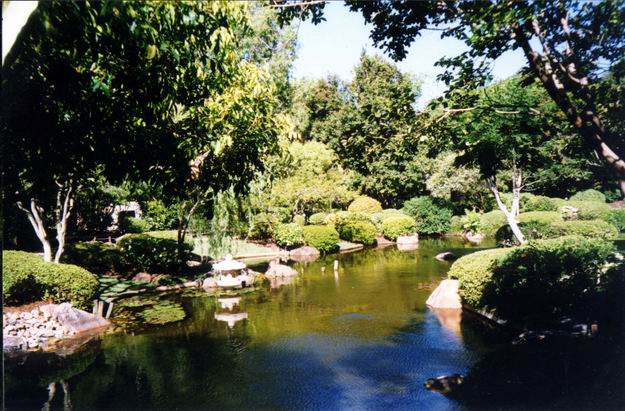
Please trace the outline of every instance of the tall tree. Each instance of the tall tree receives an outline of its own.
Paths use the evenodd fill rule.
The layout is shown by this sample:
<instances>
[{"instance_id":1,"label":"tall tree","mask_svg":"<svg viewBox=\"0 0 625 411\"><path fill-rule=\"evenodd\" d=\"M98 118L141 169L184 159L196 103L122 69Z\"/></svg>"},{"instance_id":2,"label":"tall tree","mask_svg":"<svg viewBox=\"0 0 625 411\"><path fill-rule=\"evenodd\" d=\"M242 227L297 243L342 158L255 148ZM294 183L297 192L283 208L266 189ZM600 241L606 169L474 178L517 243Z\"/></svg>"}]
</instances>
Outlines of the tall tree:
<instances>
[{"instance_id":1,"label":"tall tree","mask_svg":"<svg viewBox=\"0 0 625 411\"><path fill-rule=\"evenodd\" d=\"M623 140L622 130L606 128L605 115L597 107L602 88L597 86L603 74L621 62L625 51L625 3L618 0L588 2L577 0L535 0L480 2L466 0L450 2L415 2L383 0L370 2L347 0L350 10L361 12L366 22L373 25L371 36L375 45L384 48L395 59L405 59L409 45L426 29L441 30L441 37L454 37L466 43L470 49L456 57L442 59L437 63L449 69L440 77L451 86L469 89L483 86L490 79L491 62L509 50L521 50L528 61L524 71L538 80L581 137L585 148L595 152L618 178L621 191L625 196L625 159L619 141ZM318 23L323 19L323 3L312 0L273 1L274 6L282 10L283 19L289 19L302 15Z\"/></svg>"}]
</instances>

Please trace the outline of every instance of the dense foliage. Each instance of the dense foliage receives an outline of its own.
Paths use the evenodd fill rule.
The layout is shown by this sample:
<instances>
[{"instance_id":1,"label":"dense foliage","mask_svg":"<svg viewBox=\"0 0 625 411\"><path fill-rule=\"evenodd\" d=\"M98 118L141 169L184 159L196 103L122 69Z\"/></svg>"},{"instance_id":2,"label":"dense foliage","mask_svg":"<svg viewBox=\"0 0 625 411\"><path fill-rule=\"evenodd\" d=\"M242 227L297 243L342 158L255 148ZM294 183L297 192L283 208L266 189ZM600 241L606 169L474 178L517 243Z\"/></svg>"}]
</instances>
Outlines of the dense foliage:
<instances>
[{"instance_id":1,"label":"dense foliage","mask_svg":"<svg viewBox=\"0 0 625 411\"><path fill-rule=\"evenodd\" d=\"M302 231L304 242L305 244L316 248L323 253L330 253L338 250L339 234L334 227L322 225L310 225L303 227Z\"/></svg>"},{"instance_id":2,"label":"dense foliage","mask_svg":"<svg viewBox=\"0 0 625 411\"><path fill-rule=\"evenodd\" d=\"M350 212L360 212L372 214L382 211L382 207L379 201L376 200L367 196L359 196L349 205L348 210Z\"/></svg>"},{"instance_id":3,"label":"dense foliage","mask_svg":"<svg viewBox=\"0 0 625 411\"><path fill-rule=\"evenodd\" d=\"M304 239L303 228L305 228L300 225L295 223L290 223L286 224L280 224L275 228L274 235L274 239L277 245L288 249L298 247L304 244Z\"/></svg>"},{"instance_id":4,"label":"dense foliage","mask_svg":"<svg viewBox=\"0 0 625 411\"><path fill-rule=\"evenodd\" d=\"M382 234L388 239L393 241L397 240L398 237L415 233L416 229L416 224L415 220L411 217L406 215L398 215L387 218L382 223Z\"/></svg>"},{"instance_id":5,"label":"dense foliage","mask_svg":"<svg viewBox=\"0 0 625 411\"><path fill-rule=\"evenodd\" d=\"M452 211L444 205L440 204L440 200L433 199L430 197L423 196L416 197L404 203L402 210L404 213L414 218L416 222L416 231L420 234L439 234L447 232L450 226L450 220L452 216Z\"/></svg>"},{"instance_id":6,"label":"dense foliage","mask_svg":"<svg viewBox=\"0 0 625 411\"><path fill-rule=\"evenodd\" d=\"M159 238L151 235L143 234L131 234L125 236L118 241L117 245L122 252L128 264L136 271L141 271L153 273L170 273L179 271L189 258L191 250L191 246L184 242L180 253L178 241L170 238Z\"/></svg>"},{"instance_id":7,"label":"dense foliage","mask_svg":"<svg viewBox=\"0 0 625 411\"><path fill-rule=\"evenodd\" d=\"M62 261L68 264L72 264L80 266L95 274L124 274L131 270L122 251L116 245L97 242L79 242L68 245Z\"/></svg>"},{"instance_id":8,"label":"dense foliage","mask_svg":"<svg viewBox=\"0 0 625 411\"><path fill-rule=\"evenodd\" d=\"M4 251L2 256L3 280L3 296L4 304L15 305L50 299L56 303L69 302L75 307L85 309L90 307L98 289L98 282L96 276L83 268L69 264L57 264L45 262L35 254L17 251Z\"/></svg>"},{"instance_id":9,"label":"dense foliage","mask_svg":"<svg viewBox=\"0 0 625 411\"><path fill-rule=\"evenodd\" d=\"M341 239L352 242L359 243L366 245L374 245L376 242L376 226L372 223L368 221L348 220L336 226Z\"/></svg>"}]
</instances>

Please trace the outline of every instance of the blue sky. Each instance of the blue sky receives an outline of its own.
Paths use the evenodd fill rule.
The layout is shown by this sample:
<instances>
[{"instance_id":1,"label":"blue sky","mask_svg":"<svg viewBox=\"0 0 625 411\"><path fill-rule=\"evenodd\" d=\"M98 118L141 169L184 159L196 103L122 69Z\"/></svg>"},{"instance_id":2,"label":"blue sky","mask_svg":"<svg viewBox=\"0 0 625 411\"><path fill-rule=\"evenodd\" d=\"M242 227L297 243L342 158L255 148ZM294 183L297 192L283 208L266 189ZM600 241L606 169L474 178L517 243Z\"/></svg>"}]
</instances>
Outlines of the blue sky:
<instances>
[{"instance_id":1,"label":"blue sky","mask_svg":"<svg viewBox=\"0 0 625 411\"><path fill-rule=\"evenodd\" d=\"M352 71L359 59L362 50L364 49L370 54L383 54L381 50L374 48L369 36L370 26L365 25L363 17L358 13L350 12L341 1L328 3L325 8L326 21L316 26L308 21L300 23L298 34L299 43L298 56L294 64L293 78L321 78L333 73L346 80L351 80ZM436 77L443 69L434 66L435 62L444 56L455 56L466 49L463 43L452 38L440 39L440 33L435 31L427 31L411 45L407 58L397 64L402 71L412 73L423 81L422 95L416 104L421 107L429 100L442 94L445 89L445 85L436 81ZM496 79L503 79L516 73L524 64L524 58L521 51L504 53L494 64L493 72Z\"/></svg>"}]
</instances>

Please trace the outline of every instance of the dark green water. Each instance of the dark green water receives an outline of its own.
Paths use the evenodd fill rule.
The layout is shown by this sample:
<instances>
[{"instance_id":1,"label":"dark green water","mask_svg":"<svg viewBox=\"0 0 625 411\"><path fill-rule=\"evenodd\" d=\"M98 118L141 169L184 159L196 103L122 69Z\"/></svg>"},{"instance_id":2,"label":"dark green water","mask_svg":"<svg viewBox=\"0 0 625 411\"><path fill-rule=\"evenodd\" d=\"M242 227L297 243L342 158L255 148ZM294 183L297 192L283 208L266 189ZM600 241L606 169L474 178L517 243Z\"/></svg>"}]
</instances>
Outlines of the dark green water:
<instances>
[{"instance_id":1,"label":"dark green water","mask_svg":"<svg viewBox=\"0 0 625 411\"><path fill-rule=\"evenodd\" d=\"M166 297L181 302L187 314L186 320L165 326L105 335L72 357L60 359L44 355L33 355L17 362L8 359L5 365L5 397L7 409L41 409L48 400L48 384L53 381L64 381L66 394L59 383L54 397L50 402L53 410L72 405L73 410L127 409L185 410L192 409L464 409L461 403L425 389L422 383L429 377L466 372L502 341L483 324L455 315L433 312L424 305L433 285L437 285L451 265L433 258L438 252L450 250L458 254L472 252L471 248L456 240L423 240L416 251L400 252L395 247L327 257L312 263L294 265L302 273L291 283L243 295L237 304L206 294ZM217 319L216 314L240 314L247 317L231 324ZM340 262L339 275L333 275L332 262L336 257Z\"/></svg>"}]
</instances>

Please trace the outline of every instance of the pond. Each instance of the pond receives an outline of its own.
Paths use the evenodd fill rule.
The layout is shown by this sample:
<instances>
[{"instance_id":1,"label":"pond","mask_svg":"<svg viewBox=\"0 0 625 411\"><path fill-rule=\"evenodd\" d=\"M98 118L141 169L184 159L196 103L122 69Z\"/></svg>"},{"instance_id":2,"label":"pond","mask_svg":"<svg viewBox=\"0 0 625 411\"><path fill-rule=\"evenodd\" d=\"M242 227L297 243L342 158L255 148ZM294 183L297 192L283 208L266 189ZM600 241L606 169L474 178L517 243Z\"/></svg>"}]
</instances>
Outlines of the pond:
<instances>
[{"instance_id":1,"label":"pond","mask_svg":"<svg viewBox=\"0 0 625 411\"><path fill-rule=\"evenodd\" d=\"M50 382L63 380L50 404L60 408L69 401L73 409L153 409L157 410L224 409L461 409L464 405L422 387L427 378L456 373L464 374L477 362L507 339L480 321L447 313L435 313L424 304L433 287L445 276L450 264L436 260L435 255L445 250L464 255L476 249L456 239L443 240L422 240L415 251L400 251L395 247L328 256L312 263L300 263L293 265L301 274L289 284L274 284L269 288L242 295L238 298L210 295L203 292L162 297L181 304L187 314L185 320L162 326L107 334L87 347L78 355L54 362L46 356L32 356L18 364L7 361L5 382L7 409L40 409L48 399ZM333 274L332 263L337 258L341 264L338 274Z\"/></svg>"}]
</instances>

